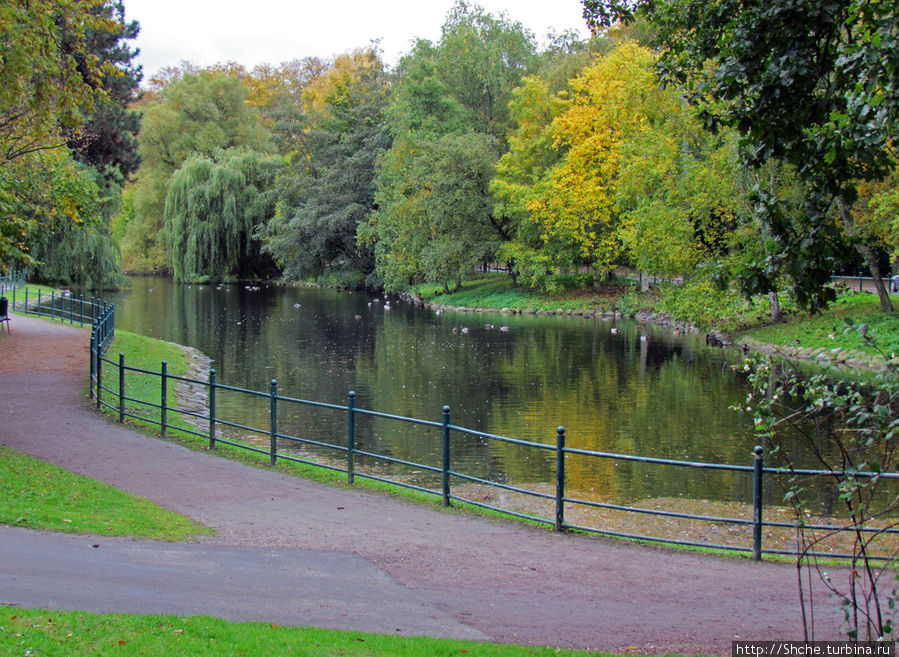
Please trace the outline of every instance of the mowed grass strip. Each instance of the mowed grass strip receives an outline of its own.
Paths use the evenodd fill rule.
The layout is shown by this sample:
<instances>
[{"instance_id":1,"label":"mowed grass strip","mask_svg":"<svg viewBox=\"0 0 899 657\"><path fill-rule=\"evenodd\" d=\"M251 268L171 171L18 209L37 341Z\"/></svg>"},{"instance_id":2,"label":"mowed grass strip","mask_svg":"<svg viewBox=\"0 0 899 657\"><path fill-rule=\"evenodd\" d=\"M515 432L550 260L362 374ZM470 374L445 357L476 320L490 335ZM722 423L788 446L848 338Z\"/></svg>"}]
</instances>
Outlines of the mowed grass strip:
<instances>
[{"instance_id":1,"label":"mowed grass strip","mask_svg":"<svg viewBox=\"0 0 899 657\"><path fill-rule=\"evenodd\" d=\"M212 533L210 529L188 518L165 509L147 500L10 449L0 446L0 496L3 500L0 510L0 524L26 527L45 530L179 541L201 534Z\"/></svg>"},{"instance_id":2,"label":"mowed grass strip","mask_svg":"<svg viewBox=\"0 0 899 657\"><path fill-rule=\"evenodd\" d=\"M381 635L367 633L309 628L280 627L272 624L243 622L235 623L204 616L180 617L174 616L100 615L83 612L64 612L5 608L0 615L0 653L12 655L39 655L43 657L79 657L85 655L96 657L131 655L189 655L193 657L221 657L227 655L246 657L272 657L276 656L307 657L444 657L467 655L474 657L584 657L603 653L442 639Z\"/></svg>"}]
</instances>

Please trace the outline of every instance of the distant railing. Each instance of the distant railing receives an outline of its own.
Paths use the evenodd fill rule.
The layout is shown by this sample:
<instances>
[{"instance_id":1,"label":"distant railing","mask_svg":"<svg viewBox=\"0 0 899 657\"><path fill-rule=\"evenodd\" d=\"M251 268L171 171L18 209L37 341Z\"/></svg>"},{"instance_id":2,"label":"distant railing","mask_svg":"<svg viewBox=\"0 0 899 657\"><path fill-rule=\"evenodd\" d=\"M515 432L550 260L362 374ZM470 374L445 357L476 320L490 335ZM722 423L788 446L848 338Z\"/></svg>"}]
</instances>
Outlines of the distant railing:
<instances>
[{"instance_id":1,"label":"distant railing","mask_svg":"<svg viewBox=\"0 0 899 657\"><path fill-rule=\"evenodd\" d=\"M833 275L831 278L834 283L840 283L852 290L863 292L876 293L877 289L873 277L860 274L856 276ZM885 276L882 280L883 284L888 292L893 293L899 291L899 289L894 289L899 283L894 284L892 278Z\"/></svg>"},{"instance_id":2,"label":"distant railing","mask_svg":"<svg viewBox=\"0 0 899 657\"><path fill-rule=\"evenodd\" d=\"M14 269L8 274L0 275L0 295L4 294L8 291L25 285L25 280L22 272Z\"/></svg>"},{"instance_id":3,"label":"distant railing","mask_svg":"<svg viewBox=\"0 0 899 657\"><path fill-rule=\"evenodd\" d=\"M175 431L202 438L211 450L222 444L268 456L271 465L280 460L302 463L345 473L349 485L360 477L406 488L441 497L444 507L457 501L535 522L550 525L557 531L576 530L624 538L751 553L754 560L760 560L763 554L796 554L789 550L764 548L763 528L795 529L793 522L771 522L763 519L763 486L765 476L834 476L832 471L764 468L762 448L756 447L749 466L685 461L619 454L567 447L565 428L558 427L552 441L546 444L492 434L452 424L450 407L444 406L440 420L427 420L385 413L358 407L355 392L349 391L346 403L338 404L294 398L280 394L276 380L271 380L268 391L258 391L217 383L215 370L211 370L206 381L169 374L165 360L158 371L128 366L122 352L115 361L94 352L91 391L98 409L106 409L116 414L122 423L127 416L158 426L162 435ZM575 456L691 469L731 471L752 481L752 519L686 513L598 502L570 496L566 491L566 458ZM550 494L464 473L452 467L453 436L468 435L484 440L515 445L553 454L555 491ZM566 512L579 508L592 508L747 527L752 529L751 545L735 545L617 531L566 521ZM440 465L410 461L362 449L357 446L356 419L368 417L440 430ZM286 407L318 408L344 416L347 429L344 443L337 445L284 432L279 429L279 417ZM533 498L551 513L539 515L492 504L454 493L452 481L470 482ZM268 401L268 426L254 427L217 414L216 397L219 390ZM358 469L356 457L367 457L376 461L439 475L440 486L432 488ZM170 384L179 382L206 388L206 413L180 409L170 403ZM133 373L159 378L159 402L128 396L128 382ZM284 448L291 445L319 447L335 456L328 463L303 457ZM240 441L225 433L229 429L260 435L268 447ZM170 413L191 418L198 426L172 426ZM806 529L837 532L847 529L836 525L808 523ZM849 554L826 552L808 555L835 558L852 558ZM876 529L865 527L864 532L898 534L897 528ZM881 479L899 479L899 473L878 473ZM868 473L855 473L857 477L874 476ZM890 556L874 556L888 561ZM111 369L111 377L103 372Z\"/></svg>"},{"instance_id":4,"label":"distant railing","mask_svg":"<svg viewBox=\"0 0 899 657\"><path fill-rule=\"evenodd\" d=\"M82 327L92 327L91 346L92 352L99 350L100 354L105 353L114 336L115 321L114 316L114 305L97 298L87 298L53 290L46 292L40 289L28 288L23 282L5 289L0 288L9 301L9 311L38 316L57 320ZM92 375L95 363L92 357Z\"/></svg>"}]
</instances>

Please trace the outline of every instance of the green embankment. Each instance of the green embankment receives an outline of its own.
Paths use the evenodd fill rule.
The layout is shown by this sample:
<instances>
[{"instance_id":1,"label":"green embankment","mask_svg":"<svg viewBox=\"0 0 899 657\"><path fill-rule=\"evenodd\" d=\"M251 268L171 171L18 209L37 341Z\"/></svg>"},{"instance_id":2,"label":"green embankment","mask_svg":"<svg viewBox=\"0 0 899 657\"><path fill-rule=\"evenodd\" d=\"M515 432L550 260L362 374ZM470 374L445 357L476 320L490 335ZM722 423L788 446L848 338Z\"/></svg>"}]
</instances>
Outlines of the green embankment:
<instances>
[{"instance_id":1,"label":"green embankment","mask_svg":"<svg viewBox=\"0 0 899 657\"><path fill-rule=\"evenodd\" d=\"M790 352L802 351L807 354L818 349L842 358L851 357L853 352L874 357L881 355L889 359L899 354L899 297L893 294L893 302L898 312L885 313L880 308L878 299L874 294L843 292L832 306L817 315L810 315L806 313L789 315L784 323L756 328L746 331L743 335L759 343L771 344ZM862 340L858 329L864 324L868 334L874 342Z\"/></svg>"},{"instance_id":2,"label":"green embankment","mask_svg":"<svg viewBox=\"0 0 899 657\"><path fill-rule=\"evenodd\" d=\"M510 277L503 274L481 274L463 282L461 290L448 294L437 286L419 285L413 291L413 295L428 303L494 310L569 312L575 310L596 313L614 310L628 315L640 312L666 318L676 324L692 325L703 331L717 329L730 333L753 346L773 345L793 355L807 356L812 350L825 350L838 356L841 361L866 354L869 361L881 354L887 357L899 356L899 296L892 295L896 313L882 313L876 295L843 290L839 292L835 303L819 314L800 313L787 299L781 299L785 322L769 326L770 303L766 296L748 300L731 291L722 291L703 281L681 285L662 285L649 292L639 292L635 283L622 280L604 283L595 290L586 277L560 277L554 294L533 292L513 287ZM874 341L860 339L857 327L863 324Z\"/></svg>"}]
</instances>

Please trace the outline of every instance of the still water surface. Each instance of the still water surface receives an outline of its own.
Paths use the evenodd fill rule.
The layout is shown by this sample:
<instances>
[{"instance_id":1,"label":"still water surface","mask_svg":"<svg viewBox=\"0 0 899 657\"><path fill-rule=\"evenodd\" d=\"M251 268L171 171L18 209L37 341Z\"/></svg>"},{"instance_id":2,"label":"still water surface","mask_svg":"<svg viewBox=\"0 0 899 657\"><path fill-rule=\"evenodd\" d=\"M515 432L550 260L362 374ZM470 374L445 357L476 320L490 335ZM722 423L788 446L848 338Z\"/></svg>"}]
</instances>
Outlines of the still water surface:
<instances>
[{"instance_id":1,"label":"still water surface","mask_svg":"<svg viewBox=\"0 0 899 657\"><path fill-rule=\"evenodd\" d=\"M453 424L532 441L554 443L557 425L566 427L567 446L658 457L750 465L754 439L749 421L728 408L746 395L731 368L742 357L735 351L707 348L701 335L675 335L671 330L623 320L446 312L440 314L399 301L385 302L360 292L270 286L254 291L238 285L213 286L179 285L166 278L138 277L115 299L118 328L196 347L212 358L219 383L267 392L274 378L283 396L344 404L349 390L356 391L357 407L439 421L444 404L451 406ZM686 497L718 500L749 499L750 477L574 457L567 464L569 486L600 499L629 502L650 497ZM453 468L470 474L518 484L552 481L553 453L457 435L453 444ZM407 460L439 465L439 431L359 417L356 424L361 448ZM279 431L345 445L346 416L301 407L279 412ZM268 400L217 393L218 414L251 426L267 427ZM411 473L423 483L432 483L426 473Z\"/></svg>"}]
</instances>

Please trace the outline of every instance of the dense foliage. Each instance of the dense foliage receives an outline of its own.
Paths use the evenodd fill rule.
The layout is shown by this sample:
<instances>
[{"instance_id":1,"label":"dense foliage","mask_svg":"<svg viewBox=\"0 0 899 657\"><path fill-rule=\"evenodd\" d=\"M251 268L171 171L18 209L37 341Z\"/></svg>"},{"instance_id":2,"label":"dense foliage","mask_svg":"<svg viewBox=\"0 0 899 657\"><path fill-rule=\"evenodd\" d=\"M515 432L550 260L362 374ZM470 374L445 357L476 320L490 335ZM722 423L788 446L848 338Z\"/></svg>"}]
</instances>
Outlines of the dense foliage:
<instances>
[{"instance_id":1,"label":"dense foliage","mask_svg":"<svg viewBox=\"0 0 899 657\"><path fill-rule=\"evenodd\" d=\"M109 218L117 211L123 179L137 168L136 139L139 118L127 108L140 79L140 70L131 63L136 53L126 43L139 32L136 22L126 22L122 2L114 0L93 0L86 2L23 2L8 0L0 2L0 234L0 266L24 266L30 276L59 285L110 286L119 283L118 252L109 235Z\"/></svg>"},{"instance_id":2,"label":"dense foliage","mask_svg":"<svg viewBox=\"0 0 899 657\"><path fill-rule=\"evenodd\" d=\"M711 126L723 124L733 127L741 137L745 167L758 168L773 159L793 167L806 188L802 213L783 211L776 193L761 181L753 191L753 206L759 221L777 243L776 252L767 254L762 268L769 283L782 271L792 277L794 293L802 304L814 308L832 299L832 292L824 285L833 269L842 241L852 241L872 273L885 311L892 308L882 282L880 263L875 250L881 246L870 231L858 230L853 215L859 184L881 180L896 167L895 135L899 132L899 12L895 3L872 0L834 0L826 2L708 0L584 0L586 18L598 30L616 20L640 17L654 26L662 79L678 86Z\"/></svg>"},{"instance_id":3,"label":"dense foliage","mask_svg":"<svg viewBox=\"0 0 899 657\"><path fill-rule=\"evenodd\" d=\"M266 251L273 254L287 277L317 275L335 266L364 278L370 276L374 269L373 250L356 239L357 227L367 220L374 207L374 180L376 159L390 145L383 115L388 99L388 80L378 54L370 48L338 57L333 65L308 83L299 99L303 111L290 126L292 130L288 132L284 123L276 124L276 135L288 147L287 172L279 181L277 213L264 230Z\"/></svg>"},{"instance_id":4,"label":"dense foliage","mask_svg":"<svg viewBox=\"0 0 899 657\"><path fill-rule=\"evenodd\" d=\"M813 310L833 299L825 281L845 261L864 262L879 281L886 257L899 257L895 136L899 130L899 39L895 7L875 0L837 0L821 3L672 0L584 0L585 18L596 34L586 43L569 34L550 35L544 49L521 23L460 0L450 9L438 41L417 41L393 70L387 70L375 45L326 60L311 58L247 69L232 61L203 69L185 61L152 77L145 98L138 100L139 69L129 44L139 27L126 19L122 0L41 4L1 1L3 62L0 72L0 255L5 266L27 264L33 275L67 284L112 285L118 266L109 221L130 271L167 271L188 279L282 275L289 278L318 276L397 291L425 282L450 290L479 267L503 266L517 285L552 291L560 274L581 272L598 283L622 266L636 268L649 280L690 281L746 295L766 294L776 320L781 298ZM89 253L95 265L85 268L64 254Z\"/></svg>"},{"instance_id":5,"label":"dense foliage","mask_svg":"<svg viewBox=\"0 0 899 657\"><path fill-rule=\"evenodd\" d=\"M270 219L274 212L274 198L271 191L279 163L254 151L237 149L216 152L209 158L194 154L171 177L165 202L165 235L168 246L168 265L177 280L230 279L270 274L273 270L271 260L262 254L260 241L255 238L256 231Z\"/></svg>"}]
</instances>

